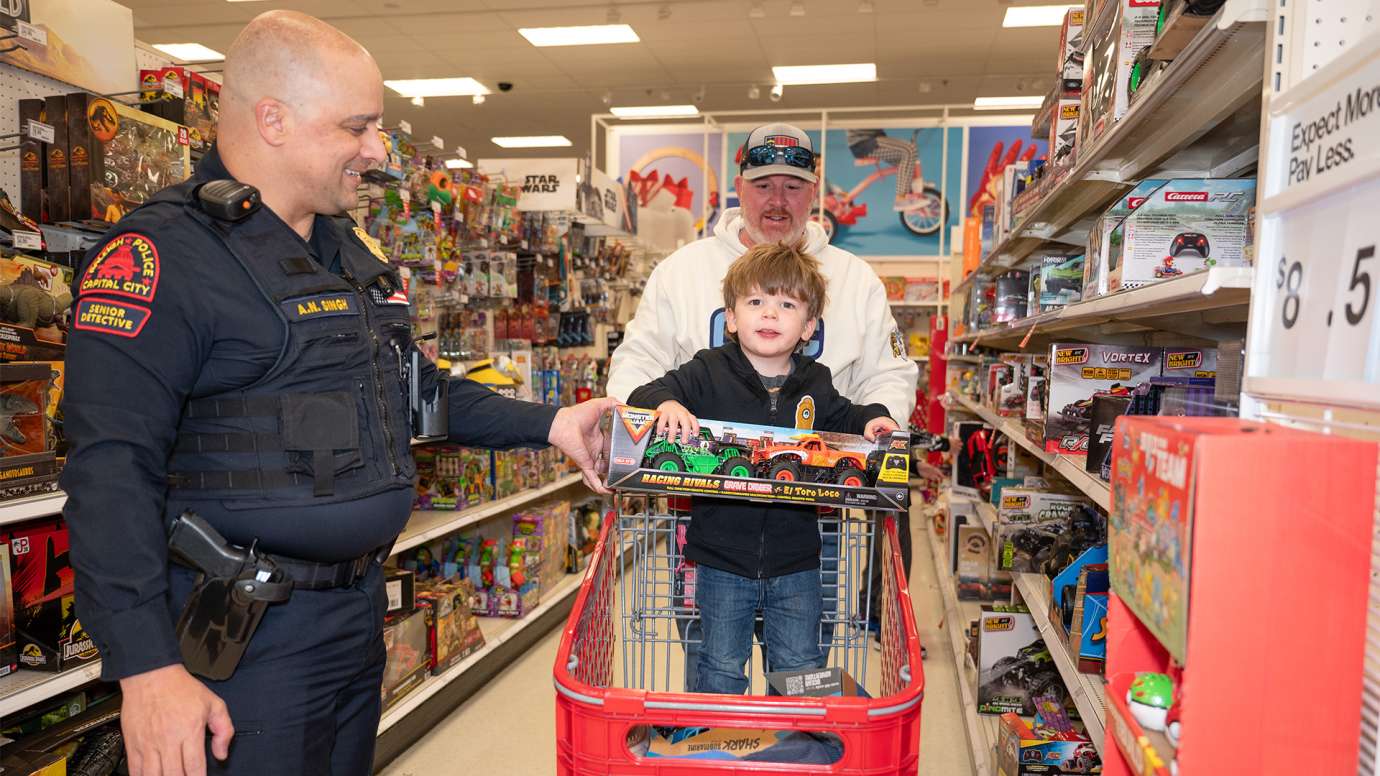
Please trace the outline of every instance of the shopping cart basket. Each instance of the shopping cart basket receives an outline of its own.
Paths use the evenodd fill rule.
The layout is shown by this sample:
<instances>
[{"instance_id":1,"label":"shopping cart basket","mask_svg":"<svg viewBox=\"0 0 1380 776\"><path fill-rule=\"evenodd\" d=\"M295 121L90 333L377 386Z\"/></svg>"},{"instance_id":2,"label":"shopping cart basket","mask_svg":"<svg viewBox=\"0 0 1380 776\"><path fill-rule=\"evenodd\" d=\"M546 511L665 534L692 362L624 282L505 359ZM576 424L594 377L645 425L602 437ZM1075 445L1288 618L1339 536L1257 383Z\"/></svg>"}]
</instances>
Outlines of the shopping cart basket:
<instances>
[{"instance_id":1,"label":"shopping cart basket","mask_svg":"<svg viewBox=\"0 0 1380 776\"><path fill-rule=\"evenodd\" d=\"M923 678L919 643L893 519L882 512L849 511L821 517L821 534L827 543L837 536L837 553L827 549L821 554L826 606L820 645L828 650L831 665L844 667L860 685L873 686L876 697L804 697L707 695L683 692L684 648L695 641L693 595L677 539L687 517L665 507L665 498L619 496L617 516L607 520L561 640L554 671L557 694L557 773L563 776L603 774L706 774L747 773L914 774L917 769ZM637 733L648 728L747 728L827 734L843 745L840 758L828 765L649 758L634 752ZM880 674L868 683L868 591L865 565L874 539L881 541ZM760 692L764 682L754 675L753 692Z\"/></svg>"}]
</instances>

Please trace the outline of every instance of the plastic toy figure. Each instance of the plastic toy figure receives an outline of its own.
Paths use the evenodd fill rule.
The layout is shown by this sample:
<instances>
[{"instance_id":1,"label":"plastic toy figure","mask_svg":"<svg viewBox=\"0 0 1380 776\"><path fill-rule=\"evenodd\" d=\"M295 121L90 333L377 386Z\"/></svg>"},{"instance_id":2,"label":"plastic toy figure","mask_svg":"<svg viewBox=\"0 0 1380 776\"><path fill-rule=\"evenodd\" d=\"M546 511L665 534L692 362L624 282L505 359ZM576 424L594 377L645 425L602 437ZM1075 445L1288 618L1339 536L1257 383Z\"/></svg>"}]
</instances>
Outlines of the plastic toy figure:
<instances>
[{"instance_id":1,"label":"plastic toy figure","mask_svg":"<svg viewBox=\"0 0 1380 776\"><path fill-rule=\"evenodd\" d=\"M497 540L485 539L481 544L479 556L479 564L481 575L481 582L484 587L493 587L495 580L495 565L499 549Z\"/></svg>"},{"instance_id":2,"label":"plastic toy figure","mask_svg":"<svg viewBox=\"0 0 1380 776\"><path fill-rule=\"evenodd\" d=\"M1174 682L1168 675L1154 672L1140 672L1128 689L1126 700L1131 713L1142 727L1148 730L1161 731L1165 729L1169 710L1174 700Z\"/></svg>"},{"instance_id":3,"label":"plastic toy figure","mask_svg":"<svg viewBox=\"0 0 1380 776\"><path fill-rule=\"evenodd\" d=\"M1165 256L1161 265L1154 268L1154 277L1161 278L1183 275L1183 271L1174 266L1174 256Z\"/></svg>"},{"instance_id":4,"label":"plastic toy figure","mask_svg":"<svg viewBox=\"0 0 1380 776\"><path fill-rule=\"evenodd\" d=\"M508 569L512 588L522 588L527 582L524 569L526 551L524 539L514 539L509 547Z\"/></svg>"}]
</instances>

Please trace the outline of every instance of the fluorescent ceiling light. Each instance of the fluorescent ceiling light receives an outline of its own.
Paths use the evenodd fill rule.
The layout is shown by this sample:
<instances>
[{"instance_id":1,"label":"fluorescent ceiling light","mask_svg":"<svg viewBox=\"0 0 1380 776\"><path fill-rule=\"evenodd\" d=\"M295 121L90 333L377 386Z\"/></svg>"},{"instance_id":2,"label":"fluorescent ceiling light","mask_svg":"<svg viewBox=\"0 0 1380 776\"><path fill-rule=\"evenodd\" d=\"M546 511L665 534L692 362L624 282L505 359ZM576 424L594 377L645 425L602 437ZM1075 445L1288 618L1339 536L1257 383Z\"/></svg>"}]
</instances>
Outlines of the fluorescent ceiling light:
<instances>
[{"instance_id":1,"label":"fluorescent ceiling light","mask_svg":"<svg viewBox=\"0 0 1380 776\"><path fill-rule=\"evenodd\" d=\"M690 104L680 105L624 106L611 107L611 113L616 117L628 119L638 119L692 117L700 114L697 106Z\"/></svg>"},{"instance_id":2,"label":"fluorescent ceiling light","mask_svg":"<svg viewBox=\"0 0 1380 776\"><path fill-rule=\"evenodd\" d=\"M1006 28L1022 27L1061 26L1067 11L1073 8L1082 8L1082 4L1060 4L1035 6L1007 7L1002 26Z\"/></svg>"},{"instance_id":3,"label":"fluorescent ceiling light","mask_svg":"<svg viewBox=\"0 0 1380 776\"><path fill-rule=\"evenodd\" d=\"M518 32L533 45L539 47L633 43L641 40L629 24L609 24L602 25L557 27L520 28Z\"/></svg>"},{"instance_id":4,"label":"fluorescent ceiling light","mask_svg":"<svg viewBox=\"0 0 1380 776\"><path fill-rule=\"evenodd\" d=\"M470 96L478 94L491 94L490 90L471 77L455 77L450 78L415 79L409 80L386 80L383 84L404 97L423 97Z\"/></svg>"},{"instance_id":5,"label":"fluorescent ceiling light","mask_svg":"<svg viewBox=\"0 0 1380 776\"><path fill-rule=\"evenodd\" d=\"M556 147L568 147L572 146L571 140L564 136L529 136L495 137L491 138L492 142L502 148L533 148Z\"/></svg>"},{"instance_id":6,"label":"fluorescent ceiling light","mask_svg":"<svg viewBox=\"0 0 1380 776\"><path fill-rule=\"evenodd\" d=\"M445 160L445 166L449 169L470 169L474 167L474 164L464 159L455 158Z\"/></svg>"},{"instance_id":7,"label":"fluorescent ceiling light","mask_svg":"<svg viewBox=\"0 0 1380 776\"><path fill-rule=\"evenodd\" d=\"M152 46L179 61L216 61L225 59L224 54L198 43L168 43L164 44L154 44Z\"/></svg>"},{"instance_id":8,"label":"fluorescent ceiling light","mask_svg":"<svg viewBox=\"0 0 1380 776\"><path fill-rule=\"evenodd\" d=\"M974 109L981 110L1028 109L1042 107L1044 96L1007 96L1003 97L978 97L973 104Z\"/></svg>"},{"instance_id":9,"label":"fluorescent ceiling light","mask_svg":"<svg viewBox=\"0 0 1380 776\"><path fill-rule=\"evenodd\" d=\"M839 83L868 82L877 80L875 63L858 63L854 64L819 65L809 66L776 66L772 68L776 82L783 85L797 85Z\"/></svg>"}]
</instances>

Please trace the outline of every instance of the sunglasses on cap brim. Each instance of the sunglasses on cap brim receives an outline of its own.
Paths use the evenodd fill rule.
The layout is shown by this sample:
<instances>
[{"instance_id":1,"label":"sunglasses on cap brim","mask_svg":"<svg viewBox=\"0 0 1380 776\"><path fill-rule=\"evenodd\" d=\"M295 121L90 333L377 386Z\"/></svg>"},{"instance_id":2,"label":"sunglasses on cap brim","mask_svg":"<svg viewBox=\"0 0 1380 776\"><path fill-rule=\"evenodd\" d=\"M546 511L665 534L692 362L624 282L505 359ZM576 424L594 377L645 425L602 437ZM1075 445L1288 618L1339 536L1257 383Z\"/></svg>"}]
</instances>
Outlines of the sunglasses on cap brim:
<instances>
[{"instance_id":1,"label":"sunglasses on cap brim","mask_svg":"<svg viewBox=\"0 0 1380 776\"><path fill-rule=\"evenodd\" d=\"M783 164L805 170L813 171L815 163L815 154L808 149L796 146L784 146L762 145L747 149L743 156L741 166L743 170L753 167L758 167L776 164Z\"/></svg>"}]
</instances>

